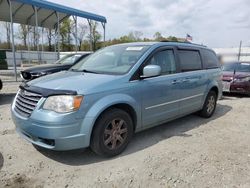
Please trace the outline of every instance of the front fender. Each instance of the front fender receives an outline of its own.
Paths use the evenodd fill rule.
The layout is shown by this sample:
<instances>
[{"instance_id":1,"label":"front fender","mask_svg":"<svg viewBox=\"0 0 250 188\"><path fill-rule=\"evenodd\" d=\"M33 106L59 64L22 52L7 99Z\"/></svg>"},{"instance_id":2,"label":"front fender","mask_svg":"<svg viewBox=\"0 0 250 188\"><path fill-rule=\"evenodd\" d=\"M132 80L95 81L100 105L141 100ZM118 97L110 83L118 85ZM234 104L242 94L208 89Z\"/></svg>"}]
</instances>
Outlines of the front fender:
<instances>
[{"instance_id":1,"label":"front fender","mask_svg":"<svg viewBox=\"0 0 250 188\"><path fill-rule=\"evenodd\" d=\"M89 143L88 144L90 143L91 135L93 127L97 119L101 114L103 112L110 107L117 104L126 104L131 106L134 110L136 114L137 118L137 123L136 127L139 128L140 128L141 124L141 112L139 103L133 98L131 96L124 94L112 94L114 95L109 95L102 98L95 102L86 114L81 127L81 132L87 135Z\"/></svg>"}]
</instances>

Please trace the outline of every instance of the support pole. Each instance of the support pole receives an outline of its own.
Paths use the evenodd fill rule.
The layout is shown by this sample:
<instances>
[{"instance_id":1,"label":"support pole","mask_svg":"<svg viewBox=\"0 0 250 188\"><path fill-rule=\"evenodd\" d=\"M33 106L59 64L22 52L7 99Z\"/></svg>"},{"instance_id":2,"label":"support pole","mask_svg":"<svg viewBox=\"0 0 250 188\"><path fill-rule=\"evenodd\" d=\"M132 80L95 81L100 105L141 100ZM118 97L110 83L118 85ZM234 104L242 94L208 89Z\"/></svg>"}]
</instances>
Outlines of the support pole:
<instances>
[{"instance_id":1,"label":"support pole","mask_svg":"<svg viewBox=\"0 0 250 188\"><path fill-rule=\"evenodd\" d=\"M92 38L92 27L91 22L88 18L88 22L90 31L90 51L93 51Z\"/></svg>"},{"instance_id":2,"label":"support pole","mask_svg":"<svg viewBox=\"0 0 250 188\"><path fill-rule=\"evenodd\" d=\"M54 41L54 49L55 59L58 59L57 50L57 40L55 36ZM56 35L57 31L55 28L55 33Z\"/></svg>"},{"instance_id":3,"label":"support pole","mask_svg":"<svg viewBox=\"0 0 250 188\"><path fill-rule=\"evenodd\" d=\"M77 21L77 16L72 17L74 18L75 24L75 50L77 54L78 48L78 34Z\"/></svg>"},{"instance_id":4,"label":"support pole","mask_svg":"<svg viewBox=\"0 0 250 188\"><path fill-rule=\"evenodd\" d=\"M28 39L28 48L29 60L29 64L31 64L31 60L30 51L30 44L31 46L30 41L30 25L28 25L28 31L27 35Z\"/></svg>"},{"instance_id":5,"label":"support pole","mask_svg":"<svg viewBox=\"0 0 250 188\"><path fill-rule=\"evenodd\" d=\"M238 61L240 61L241 53L242 41L240 41L239 51L238 56Z\"/></svg>"},{"instance_id":6,"label":"support pole","mask_svg":"<svg viewBox=\"0 0 250 188\"><path fill-rule=\"evenodd\" d=\"M58 54L57 52L57 58L60 59L60 37L59 39L60 31L60 17L59 12L56 12L57 18L57 40L58 52L57 50Z\"/></svg>"},{"instance_id":7,"label":"support pole","mask_svg":"<svg viewBox=\"0 0 250 188\"><path fill-rule=\"evenodd\" d=\"M103 42L104 46L103 44L104 48L106 45L105 46L106 38L106 24L104 23L102 23L103 29L103 33L104 31L103 36Z\"/></svg>"},{"instance_id":8,"label":"support pole","mask_svg":"<svg viewBox=\"0 0 250 188\"><path fill-rule=\"evenodd\" d=\"M17 83L17 74L16 59L15 47L14 40L14 34L13 21L12 6L12 2L9 0L8 0L10 11L11 28L12 46L13 60L14 63L15 79Z\"/></svg>"},{"instance_id":9,"label":"support pole","mask_svg":"<svg viewBox=\"0 0 250 188\"><path fill-rule=\"evenodd\" d=\"M41 38L42 42L41 44L42 46L41 59L44 59L44 41L43 37L44 33L44 29L42 26L42 32L41 36L42 34ZM44 62L44 61L43 60L43 62Z\"/></svg>"},{"instance_id":10,"label":"support pole","mask_svg":"<svg viewBox=\"0 0 250 188\"><path fill-rule=\"evenodd\" d=\"M42 42L42 53L44 50L44 28L42 28L42 34L41 38Z\"/></svg>"},{"instance_id":11,"label":"support pole","mask_svg":"<svg viewBox=\"0 0 250 188\"><path fill-rule=\"evenodd\" d=\"M34 7L35 13L35 24L36 22L35 31L35 37L37 45L37 52L38 58L39 64L41 60L40 55L39 43L38 32L38 20L37 7Z\"/></svg>"}]
</instances>

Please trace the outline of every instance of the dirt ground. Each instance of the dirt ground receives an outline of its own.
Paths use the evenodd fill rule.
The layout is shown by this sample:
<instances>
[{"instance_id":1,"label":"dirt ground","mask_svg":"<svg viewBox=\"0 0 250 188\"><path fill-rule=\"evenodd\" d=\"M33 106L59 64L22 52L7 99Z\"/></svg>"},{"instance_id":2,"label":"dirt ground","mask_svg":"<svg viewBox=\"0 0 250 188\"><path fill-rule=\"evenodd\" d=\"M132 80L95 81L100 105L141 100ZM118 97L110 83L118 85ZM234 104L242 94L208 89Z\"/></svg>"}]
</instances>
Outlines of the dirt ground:
<instances>
[{"instance_id":1,"label":"dirt ground","mask_svg":"<svg viewBox=\"0 0 250 188\"><path fill-rule=\"evenodd\" d=\"M46 187L120 187L214 187L250 187L250 98L239 96L227 96L218 102L218 106L214 116L210 119L203 119L195 115L191 115L137 134L135 136L125 152L115 158L107 159L97 156L88 149L65 152L56 152L37 149L22 139L15 133L14 126L10 114L10 105L18 88L16 82L6 82L2 91L0 91L0 187L21 188L35 187L39 188Z\"/></svg>"}]
</instances>

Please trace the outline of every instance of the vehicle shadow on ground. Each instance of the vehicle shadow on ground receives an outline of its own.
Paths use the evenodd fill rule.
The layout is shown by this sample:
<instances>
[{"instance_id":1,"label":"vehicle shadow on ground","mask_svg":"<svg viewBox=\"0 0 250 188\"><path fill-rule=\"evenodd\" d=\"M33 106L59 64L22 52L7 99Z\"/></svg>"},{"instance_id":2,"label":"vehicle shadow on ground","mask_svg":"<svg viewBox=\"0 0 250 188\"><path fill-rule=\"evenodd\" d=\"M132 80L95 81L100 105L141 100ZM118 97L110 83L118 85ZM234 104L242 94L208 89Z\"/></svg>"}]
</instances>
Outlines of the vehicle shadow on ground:
<instances>
[{"instance_id":1,"label":"vehicle shadow on ground","mask_svg":"<svg viewBox=\"0 0 250 188\"><path fill-rule=\"evenodd\" d=\"M89 149L85 149L61 152L57 151L52 151L36 147L39 152L51 159L64 164L75 166L84 165L101 162L102 161L112 160L115 158L124 157L129 154L134 153L152 146L163 140L165 140L171 137L175 136L188 137L193 136L186 133L188 131L199 127L205 125L209 122L217 119L223 116L230 111L231 111L232 107L231 106L218 104L215 114L211 118L207 119L202 118L196 115L190 115L173 121L168 123L163 124L141 132L136 134L127 148L123 153L116 157L109 159L98 156Z\"/></svg>"},{"instance_id":2,"label":"vehicle shadow on ground","mask_svg":"<svg viewBox=\"0 0 250 188\"><path fill-rule=\"evenodd\" d=\"M243 94L231 93L223 93L223 95L222 99L228 100L232 100L232 97L237 98L250 98L250 96L248 95Z\"/></svg>"},{"instance_id":3,"label":"vehicle shadow on ground","mask_svg":"<svg viewBox=\"0 0 250 188\"><path fill-rule=\"evenodd\" d=\"M2 168L4 163L4 159L2 154L1 153L0 151L0 171Z\"/></svg>"},{"instance_id":4,"label":"vehicle shadow on ground","mask_svg":"<svg viewBox=\"0 0 250 188\"><path fill-rule=\"evenodd\" d=\"M0 107L2 105L11 104L16 94L12 93L2 93L4 94L0 94Z\"/></svg>"}]
</instances>

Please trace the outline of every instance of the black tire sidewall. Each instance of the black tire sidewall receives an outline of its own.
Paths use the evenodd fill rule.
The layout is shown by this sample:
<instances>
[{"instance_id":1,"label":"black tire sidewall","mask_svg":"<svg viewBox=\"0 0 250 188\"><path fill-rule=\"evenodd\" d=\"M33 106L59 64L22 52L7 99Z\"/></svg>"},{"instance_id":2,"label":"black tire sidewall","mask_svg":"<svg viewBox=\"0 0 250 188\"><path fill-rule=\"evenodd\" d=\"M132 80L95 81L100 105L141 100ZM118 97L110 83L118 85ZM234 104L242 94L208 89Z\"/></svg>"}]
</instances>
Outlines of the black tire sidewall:
<instances>
[{"instance_id":1,"label":"black tire sidewall","mask_svg":"<svg viewBox=\"0 0 250 188\"><path fill-rule=\"evenodd\" d=\"M131 118L125 111L118 109L113 108L103 113L97 121L94 127L94 128L91 141L91 149L96 153L103 156L108 157L114 156L120 154L127 146L133 135L134 131L133 126L133 122ZM120 147L114 150L111 150L107 148L104 144L103 137L104 131L107 125L111 120L118 118L122 119L126 122L128 131L126 140L125 141Z\"/></svg>"}]
</instances>

